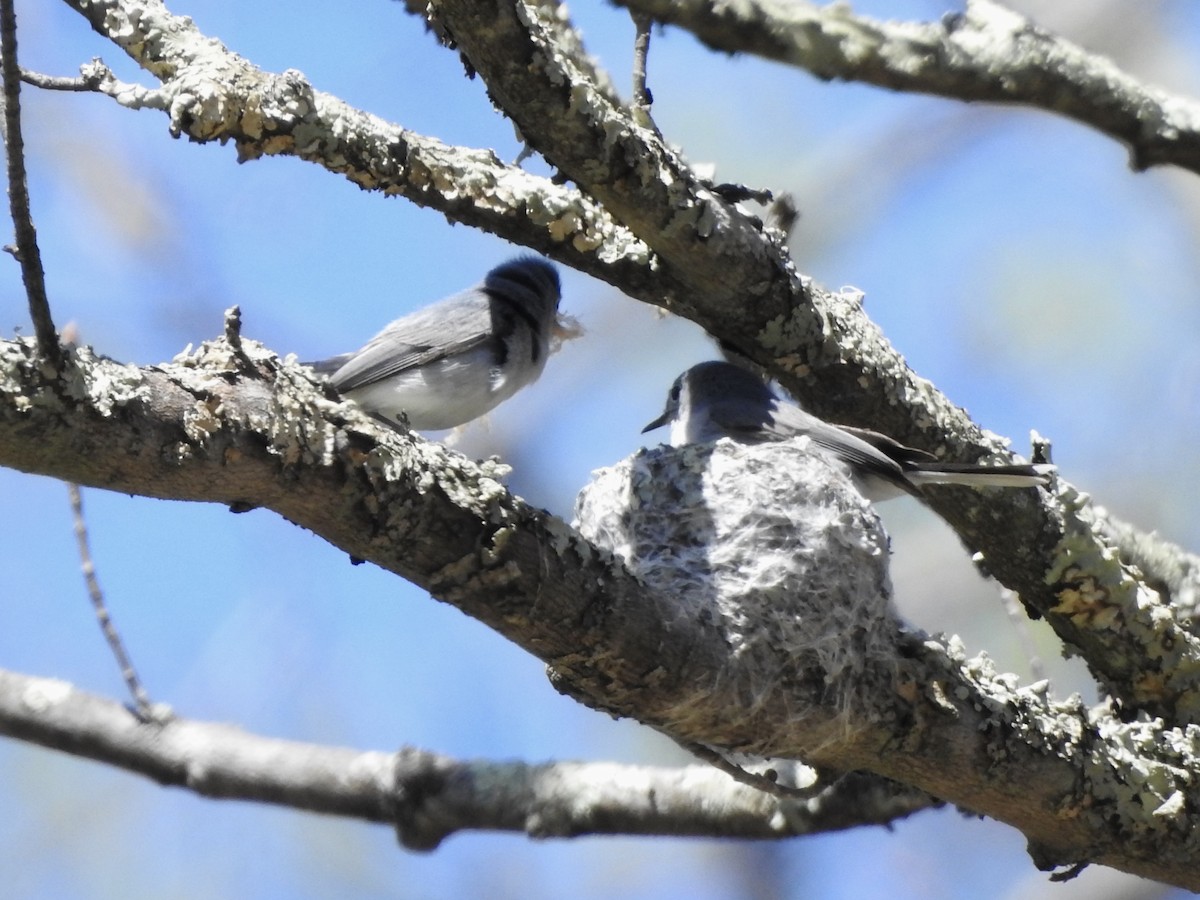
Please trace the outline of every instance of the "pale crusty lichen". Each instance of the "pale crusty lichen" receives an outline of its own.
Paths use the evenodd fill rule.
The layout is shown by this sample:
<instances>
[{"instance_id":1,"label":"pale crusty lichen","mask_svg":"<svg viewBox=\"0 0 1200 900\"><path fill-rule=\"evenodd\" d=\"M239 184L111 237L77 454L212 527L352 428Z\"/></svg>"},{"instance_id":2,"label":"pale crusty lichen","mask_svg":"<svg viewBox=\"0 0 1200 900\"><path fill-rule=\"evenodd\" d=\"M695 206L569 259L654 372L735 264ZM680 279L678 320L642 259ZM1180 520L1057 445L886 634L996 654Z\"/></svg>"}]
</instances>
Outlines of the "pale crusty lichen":
<instances>
[{"instance_id":1,"label":"pale crusty lichen","mask_svg":"<svg viewBox=\"0 0 1200 900\"><path fill-rule=\"evenodd\" d=\"M334 458L336 429L328 420L340 404L325 397L313 384L314 373L295 363L294 359L280 360L272 351L255 341L239 337L236 348L225 338L203 342L196 350L189 347L175 357L164 372L195 400L184 412L183 426L188 439L196 447L203 446L207 439L232 425L261 433L268 439L268 450L288 463L309 462L326 466ZM237 373L252 370L274 376L278 389L264 392L261 403L242 402L230 409L222 400ZM191 451L186 444L175 448L180 459L190 455Z\"/></svg>"},{"instance_id":2,"label":"pale crusty lichen","mask_svg":"<svg viewBox=\"0 0 1200 900\"><path fill-rule=\"evenodd\" d=\"M1050 612L1068 617L1074 626L1114 637L1105 643L1117 654L1124 643L1136 648L1141 659L1135 660L1138 672L1131 680L1134 700L1154 706L1167 705L1181 721L1200 721L1200 638L1187 629L1159 594L1145 583L1141 575L1124 565L1118 548L1106 542L1089 497L1062 481L1057 487L1062 515L1062 537L1054 551L1054 561L1044 579L1055 592L1057 603Z\"/></svg>"},{"instance_id":3,"label":"pale crusty lichen","mask_svg":"<svg viewBox=\"0 0 1200 900\"><path fill-rule=\"evenodd\" d=\"M439 209L455 219L494 228L497 216L524 221L523 227L543 230L555 243L571 245L577 252L594 253L606 263L619 259L647 260L650 249L585 194L501 163L493 152L450 146L365 113L313 87L301 72L291 69L277 74L263 71L199 31L188 17L176 16L155 4L101 1L104 8L103 28L109 36L163 82L159 89L149 90L120 83L107 72L100 89L130 107L166 110L172 134L198 141L234 141L241 161L276 154L293 154L339 173L362 188L410 198ZM600 68L570 74L572 81L587 82L594 102L611 107L616 93L600 89ZM559 13L552 11L542 24L562 37L574 34L561 26ZM544 66L579 62L581 57L555 54ZM544 12L533 8L534 19Z\"/></svg>"},{"instance_id":4,"label":"pale crusty lichen","mask_svg":"<svg viewBox=\"0 0 1200 900\"><path fill-rule=\"evenodd\" d=\"M61 705L71 698L75 692L74 685L66 681L55 679L42 678L35 681L22 693L20 700L24 707L32 711L43 714Z\"/></svg>"},{"instance_id":5,"label":"pale crusty lichen","mask_svg":"<svg viewBox=\"0 0 1200 900\"><path fill-rule=\"evenodd\" d=\"M129 404L146 399L149 392L144 376L136 366L120 364L98 356L88 347L65 347L64 368L58 375L56 390L46 390L46 379L54 375L53 371L37 368L45 365L38 355L35 338L27 337L0 342L0 394L11 396L17 409L50 408L65 409L66 401L83 404L102 417L111 417Z\"/></svg>"},{"instance_id":6,"label":"pale crusty lichen","mask_svg":"<svg viewBox=\"0 0 1200 900\"><path fill-rule=\"evenodd\" d=\"M1031 747L1069 762L1077 773L1054 803L1057 815L1064 819L1087 818L1100 846L1106 841L1140 842L1145 853L1170 834L1173 842L1188 823L1188 811L1196 807L1198 786L1194 773L1200 770L1200 726L1169 727L1160 719L1143 717L1131 722L1122 721L1106 703L1089 710L1076 694L1062 702L1051 698L1046 681L1022 687L1016 675L998 672L987 655L966 659L956 638L944 644L930 638L925 644L927 664L944 671L948 683L957 683L956 696L959 701L969 700L988 718L979 730L987 737L986 754L997 766L1025 755ZM1200 837L1190 828L1187 839L1200 848Z\"/></svg>"},{"instance_id":7,"label":"pale crusty lichen","mask_svg":"<svg viewBox=\"0 0 1200 900\"><path fill-rule=\"evenodd\" d=\"M104 417L112 416L116 411L135 401L147 399L148 388L141 372L136 366L119 364L110 360L100 360L89 347L75 349L69 358L72 364L64 370L63 380L67 395L73 399L86 400L92 409Z\"/></svg>"}]
</instances>

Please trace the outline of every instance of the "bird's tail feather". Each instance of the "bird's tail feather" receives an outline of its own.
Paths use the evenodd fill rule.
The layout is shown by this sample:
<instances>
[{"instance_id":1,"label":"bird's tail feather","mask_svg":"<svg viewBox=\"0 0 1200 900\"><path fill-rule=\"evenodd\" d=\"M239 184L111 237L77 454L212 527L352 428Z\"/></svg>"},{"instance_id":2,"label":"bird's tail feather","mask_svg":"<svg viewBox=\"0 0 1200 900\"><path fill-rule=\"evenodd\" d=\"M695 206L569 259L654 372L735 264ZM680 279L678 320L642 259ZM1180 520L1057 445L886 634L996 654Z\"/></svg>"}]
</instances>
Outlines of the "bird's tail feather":
<instances>
[{"instance_id":1,"label":"bird's tail feather","mask_svg":"<svg viewBox=\"0 0 1200 900\"><path fill-rule=\"evenodd\" d=\"M905 473L914 484L957 484L974 486L1029 487L1047 484L1056 467L1048 464L1023 464L992 466L952 463L923 463L918 467Z\"/></svg>"},{"instance_id":2,"label":"bird's tail feather","mask_svg":"<svg viewBox=\"0 0 1200 900\"><path fill-rule=\"evenodd\" d=\"M300 362L300 365L308 367L313 369L320 374L329 374L335 372L343 366L355 354L347 353L321 360Z\"/></svg>"}]
</instances>

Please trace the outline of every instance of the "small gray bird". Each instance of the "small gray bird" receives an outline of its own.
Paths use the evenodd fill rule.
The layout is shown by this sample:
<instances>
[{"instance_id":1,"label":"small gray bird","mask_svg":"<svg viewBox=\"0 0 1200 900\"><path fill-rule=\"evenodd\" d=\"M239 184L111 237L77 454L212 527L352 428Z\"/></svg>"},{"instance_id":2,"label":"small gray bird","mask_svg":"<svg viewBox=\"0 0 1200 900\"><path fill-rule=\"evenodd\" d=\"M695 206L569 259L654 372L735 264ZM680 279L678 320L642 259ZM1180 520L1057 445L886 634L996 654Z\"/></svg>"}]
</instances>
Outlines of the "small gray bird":
<instances>
[{"instance_id":1,"label":"small gray bird","mask_svg":"<svg viewBox=\"0 0 1200 900\"><path fill-rule=\"evenodd\" d=\"M712 361L697 364L680 375L671 386L664 413L644 428L643 433L671 423L670 441L673 446L711 442L723 437L750 444L807 436L815 449L845 467L866 499L880 501L907 493L920 497L922 485L933 483L981 486L1026 487L1047 484L1054 465L1009 465L987 466L941 462L926 452L903 445L882 434L869 430L830 424L777 397L765 383L749 371L726 362Z\"/></svg>"},{"instance_id":2,"label":"small gray bird","mask_svg":"<svg viewBox=\"0 0 1200 900\"><path fill-rule=\"evenodd\" d=\"M556 268L540 258L520 257L492 269L480 284L391 322L358 351L306 364L329 377L336 390L379 417L395 421L404 413L411 428L419 430L449 429L480 417L539 377L546 363L560 299L560 284Z\"/></svg>"}]
</instances>

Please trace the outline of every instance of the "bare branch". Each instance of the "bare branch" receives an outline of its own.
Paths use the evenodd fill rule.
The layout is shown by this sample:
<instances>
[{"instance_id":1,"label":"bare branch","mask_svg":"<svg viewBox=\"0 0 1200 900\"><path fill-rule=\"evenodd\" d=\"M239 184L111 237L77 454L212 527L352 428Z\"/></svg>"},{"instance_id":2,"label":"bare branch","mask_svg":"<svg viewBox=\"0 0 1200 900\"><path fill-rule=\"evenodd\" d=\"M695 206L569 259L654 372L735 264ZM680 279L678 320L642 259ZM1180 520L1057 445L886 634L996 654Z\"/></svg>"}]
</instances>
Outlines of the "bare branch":
<instances>
[{"instance_id":1,"label":"bare branch","mask_svg":"<svg viewBox=\"0 0 1200 900\"><path fill-rule=\"evenodd\" d=\"M944 457L969 461L1005 451L928 383L916 377L863 313L858 296L823 293L798 277L775 239L705 186L649 130L638 128L605 84L590 82L595 68L582 60L581 42L554 8L535 7L520 17L507 5L482 28L475 4L440 3L440 20L533 145L605 204L500 163L489 153L453 148L384 123L311 88L297 72L266 75L152 0L103 0L80 10L148 69L168 79L160 90L131 89L106 79L101 88L129 105L147 104L168 110L173 128L197 140L233 139L246 159L262 153L292 153L342 172L362 186L400 194L463 221L537 248L621 286L627 293L684 313L774 370L820 415L877 428ZM932 501L972 548L983 553L991 573L1049 620L1066 642L1079 647L1112 693L1140 706L1151 704L1169 718L1191 713L1200 666L1181 666L1161 689L1156 679L1138 681L1155 692L1128 689L1137 673L1163 669L1161 644L1172 643L1172 655L1200 658L1200 648L1164 632L1158 604L1131 574L1111 567L1107 547L1059 507L1034 508L1016 498L989 498L985 506L973 492L945 491ZM1087 583L1104 585L1102 613L1081 618L1076 607L1058 611L1063 596L1074 598ZM1104 624L1114 616L1143 625L1115 632ZM606 209L652 243L654 253L613 219ZM629 177L628 160L638 160L638 178ZM512 63L516 59L537 59L543 67ZM623 144L619 153L608 144L613 135Z\"/></svg>"},{"instance_id":2,"label":"bare branch","mask_svg":"<svg viewBox=\"0 0 1200 900\"><path fill-rule=\"evenodd\" d=\"M1200 767L1198 729L1174 729L1155 719L1124 724L1107 712L1050 700L1043 685L1019 689L1016 679L928 640L882 635L897 645L887 664L863 673L869 686L848 703L827 688L847 674L824 670L819 658L763 643L755 654L736 654L720 615L686 613L677 597L653 590L618 560L554 518L505 492L496 464L475 465L440 446L378 426L349 404L333 404L315 391L304 370L281 363L243 336L240 355L220 340L173 364L136 369L72 350L63 373L71 389L62 393L38 366L30 340L0 342L0 464L133 493L270 508L347 551L411 580L550 664L555 687L597 708L639 720L686 742L804 762L825 769L869 771L1015 825L1039 848L1039 859L1061 866L1086 859L1200 888L1193 862L1200 831L1189 820L1200 803L1188 773ZM747 704L739 671L747 664L775 674ZM671 479L652 484L678 502Z\"/></svg>"},{"instance_id":3,"label":"bare branch","mask_svg":"<svg viewBox=\"0 0 1200 900\"><path fill-rule=\"evenodd\" d=\"M132 698L139 717L144 721L150 721L157 715L155 711L110 616L100 587L90 549L86 523L84 516L81 491L78 484L67 482L68 492L73 514L74 527L83 573L91 602L98 622Z\"/></svg>"},{"instance_id":4,"label":"bare branch","mask_svg":"<svg viewBox=\"0 0 1200 900\"><path fill-rule=\"evenodd\" d=\"M158 0L67 0L98 32L112 40L163 84L157 90L119 82L95 63L84 67L84 79L96 79L98 89L126 107L162 110L169 114L171 133L199 142L233 142L242 162L268 155L292 155L339 173L360 188L402 197L445 214L451 220L483 229L556 258L604 280L653 293L649 249L590 198L577 191L500 162L492 151L451 146L372 116L312 87L300 72L266 73L198 30L190 18L172 15Z\"/></svg>"},{"instance_id":5,"label":"bare branch","mask_svg":"<svg viewBox=\"0 0 1200 900\"><path fill-rule=\"evenodd\" d=\"M1175 165L1200 174L1200 104L1141 83L1107 59L1037 27L1030 20L991 0L969 0L965 14L950 14L937 23L885 22L854 14L849 5L769 0L719 4L696 0L616 0L620 6L691 31L712 48L727 52L745 52L801 67L820 78L863 82L896 90L930 94L963 100L1018 104L1064 115L1129 146L1131 167L1139 171L1157 165Z\"/></svg>"},{"instance_id":6,"label":"bare branch","mask_svg":"<svg viewBox=\"0 0 1200 900\"><path fill-rule=\"evenodd\" d=\"M639 124L645 127L653 127L650 115L650 108L653 102L651 93L647 86L647 71L648 55L651 38L652 21L649 16L635 11L632 16L636 31L634 50L634 58L632 74L633 92L633 113Z\"/></svg>"},{"instance_id":7,"label":"bare branch","mask_svg":"<svg viewBox=\"0 0 1200 900\"><path fill-rule=\"evenodd\" d=\"M21 72L17 58L16 17L12 0L0 0L0 71L3 80L5 144L7 152L7 173L10 213L14 224L16 244L11 250L20 264L31 316L41 356L56 371L61 365L61 350L51 314L35 227L32 220L25 165L20 110L20 88Z\"/></svg>"},{"instance_id":8,"label":"bare branch","mask_svg":"<svg viewBox=\"0 0 1200 900\"><path fill-rule=\"evenodd\" d=\"M578 42L558 40L568 26L555 4L502 0L489 4L487 17L468 0L444 0L433 8L439 22L528 140L653 248L669 278L688 287L686 296L666 295L666 307L691 317L743 355L765 365L815 413L836 422L869 426L947 459L1006 458L1007 452L928 382L917 377L862 310L860 294L823 292L797 275L781 244L699 181L657 135L636 125L626 108L611 103L583 79L573 54L561 50ZM1092 533L1090 501L1063 483L1057 502L1037 506L1026 496L982 497L969 489L931 492L930 503L986 563L987 569L1081 653L1110 694L1173 721L1200 721L1200 641L1178 625L1169 607L1133 571L1121 565L1108 542Z\"/></svg>"},{"instance_id":9,"label":"bare branch","mask_svg":"<svg viewBox=\"0 0 1200 900\"><path fill-rule=\"evenodd\" d=\"M431 849L456 830L484 828L525 832L534 837L570 837L588 834L711 836L776 839L870 824L886 824L939 803L926 794L874 776L856 773L806 801L780 799L741 784L709 766L688 766L674 769L566 762L529 765L518 763L460 762L421 751L405 750L397 756L398 795L409 802L398 811L397 830L403 845L412 849Z\"/></svg>"},{"instance_id":10,"label":"bare branch","mask_svg":"<svg viewBox=\"0 0 1200 900\"><path fill-rule=\"evenodd\" d=\"M607 834L674 835L779 838L890 822L938 803L922 792L867 775L854 775L807 802L784 802L737 784L711 767L655 768L599 763L545 763L461 761L409 747L394 753L362 751L260 737L227 725L179 719L160 724L139 723L121 704L82 692L65 682L0 671L0 734L114 765L162 784L183 787L203 797L271 803L297 809L393 824L404 847L428 851L457 830L519 831L538 838Z\"/></svg>"},{"instance_id":11,"label":"bare branch","mask_svg":"<svg viewBox=\"0 0 1200 900\"><path fill-rule=\"evenodd\" d=\"M372 821L389 821L392 786L390 756L267 739L244 733L230 726L174 719L164 723L144 723L117 702L80 692L67 682L0 671L0 734L119 766L165 785L184 786L201 795L214 798L252 800L284 804L303 809L362 818Z\"/></svg>"}]
</instances>

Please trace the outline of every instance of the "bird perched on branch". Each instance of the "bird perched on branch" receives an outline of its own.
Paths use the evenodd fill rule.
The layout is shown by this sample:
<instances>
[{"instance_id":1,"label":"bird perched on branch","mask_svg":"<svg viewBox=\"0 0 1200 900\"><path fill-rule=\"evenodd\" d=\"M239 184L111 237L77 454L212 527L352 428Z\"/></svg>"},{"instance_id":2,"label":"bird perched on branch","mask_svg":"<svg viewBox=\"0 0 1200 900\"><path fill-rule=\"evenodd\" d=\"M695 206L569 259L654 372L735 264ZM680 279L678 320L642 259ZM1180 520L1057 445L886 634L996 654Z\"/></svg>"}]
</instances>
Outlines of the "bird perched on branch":
<instances>
[{"instance_id":1,"label":"bird perched on branch","mask_svg":"<svg viewBox=\"0 0 1200 900\"><path fill-rule=\"evenodd\" d=\"M875 502L908 493L920 498L925 484L959 484L973 486L1028 487L1047 484L1055 466L1043 464L985 465L942 462L926 452L900 444L889 437L873 431L828 423L781 399L764 382L749 371L724 361L700 362L680 375L671 387L663 414L643 428L643 433L670 423L670 441L673 446L711 442L726 436L741 443L756 444L808 437L814 450L844 467L864 497Z\"/></svg>"},{"instance_id":2,"label":"bird perched on branch","mask_svg":"<svg viewBox=\"0 0 1200 900\"><path fill-rule=\"evenodd\" d=\"M518 257L491 270L480 284L391 322L358 351L305 364L328 376L333 388L379 418L397 422L403 413L410 428L421 430L451 429L481 416L541 376L559 320L560 282L555 266L537 257ZM565 325L557 336L572 336Z\"/></svg>"}]
</instances>

